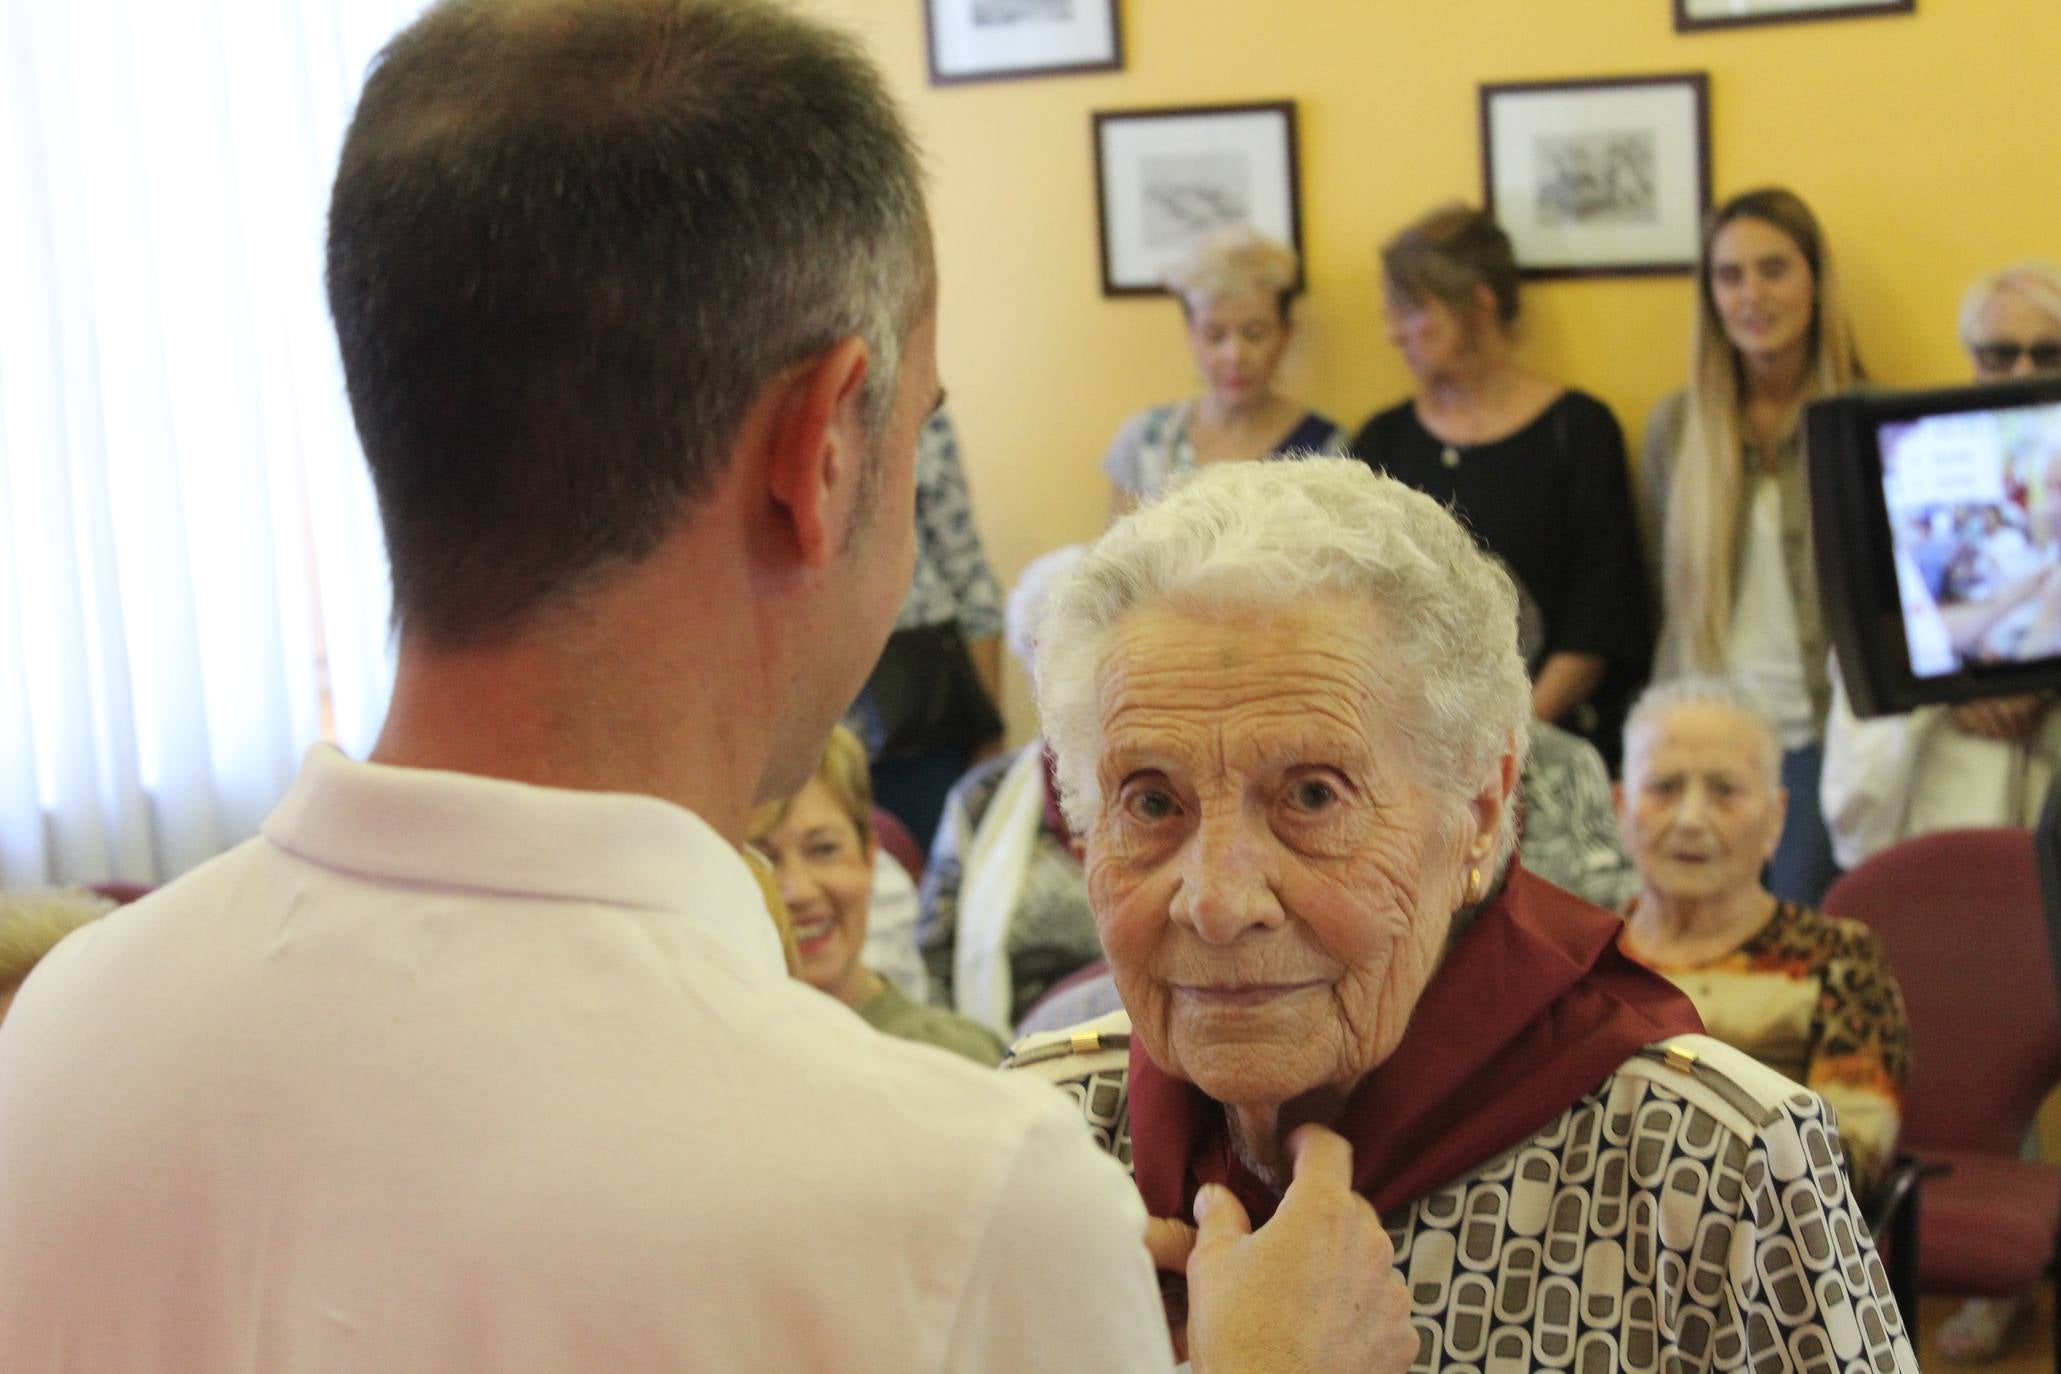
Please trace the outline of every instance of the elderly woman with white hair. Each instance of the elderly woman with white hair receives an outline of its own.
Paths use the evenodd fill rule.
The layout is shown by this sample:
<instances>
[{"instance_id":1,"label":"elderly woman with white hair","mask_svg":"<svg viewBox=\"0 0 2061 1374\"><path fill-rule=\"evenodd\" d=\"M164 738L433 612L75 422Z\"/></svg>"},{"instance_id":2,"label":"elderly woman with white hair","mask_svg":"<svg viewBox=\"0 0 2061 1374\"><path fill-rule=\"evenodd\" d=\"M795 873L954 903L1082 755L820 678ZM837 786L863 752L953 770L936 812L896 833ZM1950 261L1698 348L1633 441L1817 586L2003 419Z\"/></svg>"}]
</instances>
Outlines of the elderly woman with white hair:
<instances>
[{"instance_id":1,"label":"elderly woman with white hair","mask_svg":"<svg viewBox=\"0 0 2061 1374\"><path fill-rule=\"evenodd\" d=\"M1243 224L1232 224L1204 238L1168 273L1167 284L1181 304L1187 339L1204 390L1198 397L1149 408L1126 421L1102 463L1112 485L1112 515L1122 515L1184 471L1219 462L1261 459L1293 451L1342 452L1346 435L1333 421L1276 390L1275 377L1294 334L1291 306L1299 278L1299 263L1293 249Z\"/></svg>"},{"instance_id":2,"label":"elderly woman with white hair","mask_svg":"<svg viewBox=\"0 0 2061 1374\"><path fill-rule=\"evenodd\" d=\"M1624 776L1618 790L1620 823L1643 887L1628 913L1621 949L1676 982L1693 999L1709 1033L1815 1091L1836 1109L1847 1163L1860 1193L1871 1193L1894 1153L1909 1058L1909 1032L1899 988L1870 929L1856 921L1828 916L1773 895L1762 883L1763 868L1778 843L1789 799L1780 784L1780 744L1773 722L1744 690L1725 679L1689 676L1651 688L1636 704L1626 724Z\"/></svg>"},{"instance_id":3,"label":"elderly woman with white hair","mask_svg":"<svg viewBox=\"0 0 2061 1374\"><path fill-rule=\"evenodd\" d=\"M1260 1224L1282 1200L1290 1134L1303 1123L1326 1124L1352 1145L1354 1187L1385 1219L1408 1290L1421 1368L1641 1370L1801 1364L1914 1370L1910 1347L1837 1159L1833 1126L1817 1097L1702 1034L1688 999L1618 950L1619 919L1527 873L1511 842L1530 689L1518 648L1512 583L1438 503L1351 460L1314 459L1269 472L1239 465L1198 476L1111 529L1057 589L1040 631L1038 694L1068 815L1085 841L1091 903L1126 1009L1102 1021L1018 1044L1010 1064L1066 1086L1110 1151L1129 1164L1150 1213L1161 1269L1180 1268L1187 1219L1232 1206Z\"/></svg>"}]
</instances>

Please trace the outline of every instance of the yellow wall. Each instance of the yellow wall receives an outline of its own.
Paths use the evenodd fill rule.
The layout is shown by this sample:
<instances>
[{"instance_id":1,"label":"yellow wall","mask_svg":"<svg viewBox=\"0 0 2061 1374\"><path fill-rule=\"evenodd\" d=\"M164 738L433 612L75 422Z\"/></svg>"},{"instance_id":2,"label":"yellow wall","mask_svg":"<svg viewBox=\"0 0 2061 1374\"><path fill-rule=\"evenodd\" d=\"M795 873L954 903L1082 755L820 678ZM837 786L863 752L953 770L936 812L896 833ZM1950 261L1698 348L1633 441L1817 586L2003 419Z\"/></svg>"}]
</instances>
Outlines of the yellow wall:
<instances>
[{"instance_id":1,"label":"yellow wall","mask_svg":"<svg viewBox=\"0 0 2061 1374\"><path fill-rule=\"evenodd\" d=\"M1425 207L1453 196L1479 199L1478 82L1698 70L1710 74L1714 193L1719 197L1760 182L1789 183L1819 210L1838 249L1867 365L1891 384L1957 380L1964 369L1952 332L1959 291L1975 272L2029 252L2060 258L2061 9L2048 0L1920 0L1917 15L1673 34L1669 0L1124 0L1126 71L937 88L927 85L920 0L813 0L814 8L860 32L904 99L930 160L942 282L941 362L967 455L978 519L1004 581L1044 548L1095 534L1107 508L1098 461L1120 420L1138 408L1194 389L1173 303L1158 298L1106 301L1100 294L1089 112L1095 109L1291 98L1299 104L1304 235L1309 289L1285 385L1350 426L1407 391L1406 372L1379 335L1372 244ZM1532 365L1603 396L1636 440L1652 402L1682 381L1692 293L1688 277L1541 283L1527 288L1525 349ZM1031 720L1014 676L1008 714L1019 738Z\"/></svg>"}]
</instances>

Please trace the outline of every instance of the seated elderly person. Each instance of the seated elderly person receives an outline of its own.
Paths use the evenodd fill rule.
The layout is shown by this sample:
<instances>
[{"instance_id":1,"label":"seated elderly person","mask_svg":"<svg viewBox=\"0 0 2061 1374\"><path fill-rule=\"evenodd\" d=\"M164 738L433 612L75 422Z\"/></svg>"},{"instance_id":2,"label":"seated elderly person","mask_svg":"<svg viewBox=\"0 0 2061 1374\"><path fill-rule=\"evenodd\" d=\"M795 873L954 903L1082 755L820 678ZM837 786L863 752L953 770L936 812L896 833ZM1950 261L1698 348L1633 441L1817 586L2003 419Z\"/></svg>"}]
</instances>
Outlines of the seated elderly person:
<instances>
[{"instance_id":1,"label":"seated elderly person","mask_svg":"<svg viewBox=\"0 0 2061 1374\"><path fill-rule=\"evenodd\" d=\"M116 904L87 890L75 888L32 888L0 893L0 1022L4 1020L16 994L39 962L70 933L113 909Z\"/></svg>"},{"instance_id":2,"label":"seated elderly person","mask_svg":"<svg viewBox=\"0 0 2061 1374\"><path fill-rule=\"evenodd\" d=\"M1178 1266L1180 1222L1236 1205L1257 1224L1273 1215L1289 1173L1285 1142L1300 1123L1325 1123L1351 1142L1354 1185L1386 1219L1410 1294L1422 1369L1873 1368L1915 1370L1912 1351L1838 1160L1833 1124L1816 1096L1704 1035L1686 997L1618 951L1619 918L1529 874L1510 854L1530 688L1516 645L1514 588L1437 502L1346 459L1265 467L1234 465L1200 475L1111 529L1057 589L1040 633L1039 698L1066 808L1085 843L1091 902L1127 1011L1017 1047L1012 1064L1066 1086L1111 1152L1128 1163L1151 1214L1162 1268Z\"/></svg>"},{"instance_id":3,"label":"seated elderly person","mask_svg":"<svg viewBox=\"0 0 2061 1374\"><path fill-rule=\"evenodd\" d=\"M1824 915L1775 897L1761 882L1763 867L1780 838L1786 804L1811 804L1811 798L1787 799L1779 783L1780 747L1772 724L1740 689L1724 680L1688 677L1649 688L1627 719L1619 818L1643 886L1629 911L1620 949L1677 983L1694 1001L1709 1033L1813 1090L1834 1108L1856 1192L1870 1194L1893 1154L1900 1123L1900 1094L1908 1074L1909 1032L1900 992L1872 932L1856 921Z\"/></svg>"},{"instance_id":4,"label":"seated elderly person","mask_svg":"<svg viewBox=\"0 0 2061 1374\"><path fill-rule=\"evenodd\" d=\"M952 787L922 881L919 943L941 1001L985 1025L1008 1033L1052 986L1101 957L1077 843L1060 811L1045 740L1034 737L1023 746L977 765ZM1024 569L1008 599L1004 641L1028 672L1035 674L1031 635L1050 587L1082 554L1081 545L1069 545L1038 557Z\"/></svg>"},{"instance_id":5,"label":"seated elderly person","mask_svg":"<svg viewBox=\"0 0 2061 1374\"><path fill-rule=\"evenodd\" d=\"M877 843L871 827L872 798L864 747L851 731L840 725L833 731L814 777L794 797L762 807L751 820L751 844L769 864L792 929L801 980L843 1002L875 1029L894 1036L936 1045L992 1068L1003 1057L1003 1044L997 1036L968 1019L912 1000L863 962Z\"/></svg>"}]
</instances>

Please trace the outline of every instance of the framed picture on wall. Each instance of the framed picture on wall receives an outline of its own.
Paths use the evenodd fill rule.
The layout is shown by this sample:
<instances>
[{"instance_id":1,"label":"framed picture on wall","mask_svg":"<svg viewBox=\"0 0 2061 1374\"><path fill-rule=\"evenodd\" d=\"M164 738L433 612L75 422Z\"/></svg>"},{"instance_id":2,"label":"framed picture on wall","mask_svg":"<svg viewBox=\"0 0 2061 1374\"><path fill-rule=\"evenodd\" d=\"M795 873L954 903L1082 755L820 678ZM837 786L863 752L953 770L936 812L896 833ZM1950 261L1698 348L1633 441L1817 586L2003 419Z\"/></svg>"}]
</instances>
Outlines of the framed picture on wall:
<instances>
[{"instance_id":1,"label":"framed picture on wall","mask_svg":"<svg viewBox=\"0 0 2061 1374\"><path fill-rule=\"evenodd\" d=\"M1291 101L1094 112L1092 117L1104 295L1115 296L1163 293L1165 272L1198 238L1226 224L1243 221L1301 251L1296 113Z\"/></svg>"},{"instance_id":2,"label":"framed picture on wall","mask_svg":"<svg viewBox=\"0 0 2061 1374\"><path fill-rule=\"evenodd\" d=\"M924 0L930 79L936 85L1051 75L1121 70L1123 59L1118 0Z\"/></svg>"},{"instance_id":3,"label":"framed picture on wall","mask_svg":"<svg viewBox=\"0 0 2061 1374\"><path fill-rule=\"evenodd\" d=\"M1699 73L1482 85L1479 93L1485 206L1513 240L1519 266L1527 277L1687 273L1695 268L1702 217L1711 203L1707 76Z\"/></svg>"},{"instance_id":4,"label":"framed picture on wall","mask_svg":"<svg viewBox=\"0 0 2061 1374\"><path fill-rule=\"evenodd\" d=\"M1917 0L1674 0L1674 26L1678 33L1759 24L1915 13Z\"/></svg>"}]
</instances>

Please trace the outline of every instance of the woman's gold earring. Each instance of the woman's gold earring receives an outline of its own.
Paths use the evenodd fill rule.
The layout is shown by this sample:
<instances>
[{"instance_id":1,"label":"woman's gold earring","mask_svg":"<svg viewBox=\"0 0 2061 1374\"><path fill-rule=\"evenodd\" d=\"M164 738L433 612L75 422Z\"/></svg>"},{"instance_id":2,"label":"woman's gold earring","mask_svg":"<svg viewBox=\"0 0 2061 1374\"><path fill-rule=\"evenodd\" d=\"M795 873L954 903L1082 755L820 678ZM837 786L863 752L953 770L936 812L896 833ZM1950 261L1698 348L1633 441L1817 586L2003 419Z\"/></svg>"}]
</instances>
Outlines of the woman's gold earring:
<instances>
[{"instance_id":1,"label":"woman's gold earring","mask_svg":"<svg viewBox=\"0 0 2061 1374\"><path fill-rule=\"evenodd\" d=\"M1465 903L1470 906L1476 903L1482 898L1482 875L1480 869L1471 867L1468 872Z\"/></svg>"}]
</instances>

